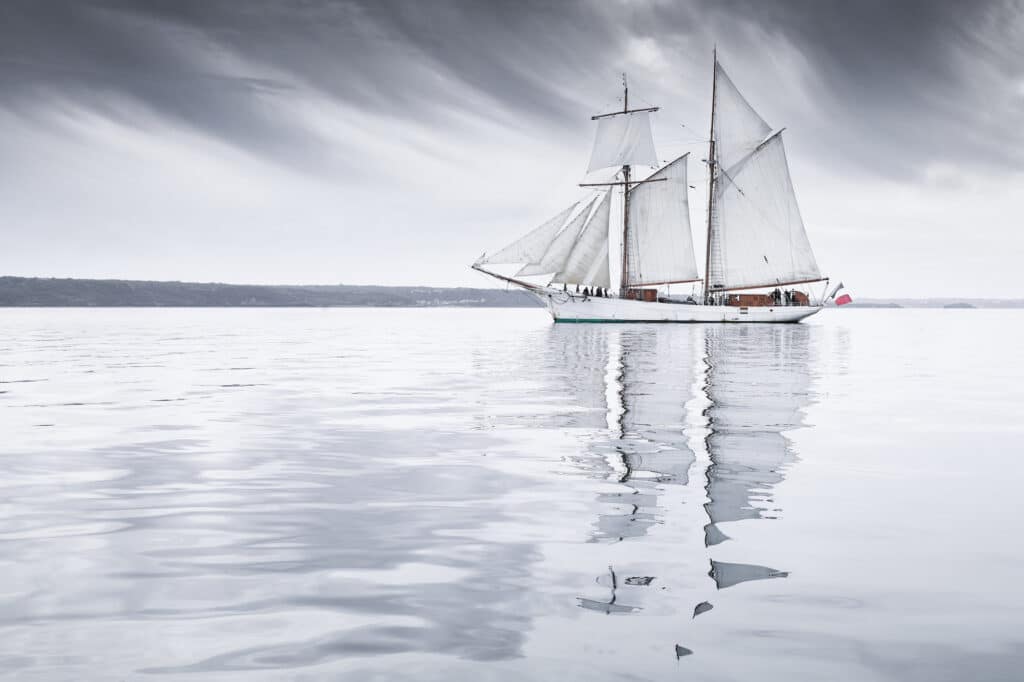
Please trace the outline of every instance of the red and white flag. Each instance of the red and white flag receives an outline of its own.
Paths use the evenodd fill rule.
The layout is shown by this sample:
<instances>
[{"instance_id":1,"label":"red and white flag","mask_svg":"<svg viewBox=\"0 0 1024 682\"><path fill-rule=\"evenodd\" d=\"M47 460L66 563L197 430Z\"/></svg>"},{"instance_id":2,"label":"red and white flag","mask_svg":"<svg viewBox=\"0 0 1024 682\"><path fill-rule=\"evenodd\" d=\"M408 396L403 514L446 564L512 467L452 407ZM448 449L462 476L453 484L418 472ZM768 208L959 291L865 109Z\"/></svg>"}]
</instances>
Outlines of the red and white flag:
<instances>
[{"instance_id":1,"label":"red and white flag","mask_svg":"<svg viewBox=\"0 0 1024 682\"><path fill-rule=\"evenodd\" d=\"M844 294L836 298L837 293L844 288L843 282L839 282L832 291L828 298L833 299L838 307L839 306L851 303L853 298L848 294Z\"/></svg>"}]
</instances>

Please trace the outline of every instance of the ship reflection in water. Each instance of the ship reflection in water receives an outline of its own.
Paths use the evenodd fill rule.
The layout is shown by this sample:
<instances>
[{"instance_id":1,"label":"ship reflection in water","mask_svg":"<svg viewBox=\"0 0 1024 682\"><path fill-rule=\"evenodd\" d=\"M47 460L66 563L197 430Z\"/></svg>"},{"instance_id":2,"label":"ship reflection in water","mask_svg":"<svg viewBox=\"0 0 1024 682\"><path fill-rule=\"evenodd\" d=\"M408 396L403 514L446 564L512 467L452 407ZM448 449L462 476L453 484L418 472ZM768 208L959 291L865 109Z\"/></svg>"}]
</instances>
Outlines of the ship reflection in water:
<instances>
[{"instance_id":1,"label":"ship reflection in water","mask_svg":"<svg viewBox=\"0 0 1024 682\"><path fill-rule=\"evenodd\" d=\"M688 487L692 468L703 469L706 523L703 529L704 545L710 553L709 575L718 591L749 581L788 577L788 571L759 564L715 560L715 548L731 539L726 530L731 523L778 517L772 489L783 480L785 468L797 459L784 432L802 426L802 411L809 402L809 329L804 326L740 326L673 328L576 329L578 339L593 350L595 335L606 340L607 363L603 377L608 439L595 441L591 450L605 476L619 486L598 496L606 511L599 516L592 534L593 541L628 542L646 535L655 524L672 522L658 499L674 487ZM579 607L608 614L634 614L644 609L630 602L630 588L649 588L656 576L625 576L611 566L594 580L608 592L605 600L579 597ZM694 604L693 619L715 607L710 601Z\"/></svg>"}]
</instances>

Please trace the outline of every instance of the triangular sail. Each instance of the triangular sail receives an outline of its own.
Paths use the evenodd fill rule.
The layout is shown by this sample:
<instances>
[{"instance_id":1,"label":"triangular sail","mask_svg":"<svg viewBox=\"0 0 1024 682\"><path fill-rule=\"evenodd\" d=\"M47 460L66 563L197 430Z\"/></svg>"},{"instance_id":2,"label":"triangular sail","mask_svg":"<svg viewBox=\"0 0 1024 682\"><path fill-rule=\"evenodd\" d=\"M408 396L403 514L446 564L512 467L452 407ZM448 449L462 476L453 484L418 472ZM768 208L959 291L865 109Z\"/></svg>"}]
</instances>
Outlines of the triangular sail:
<instances>
[{"instance_id":1,"label":"triangular sail","mask_svg":"<svg viewBox=\"0 0 1024 682\"><path fill-rule=\"evenodd\" d=\"M776 134L729 172L724 172L717 178L714 198L715 224L717 247L709 272L709 289L714 290L762 287L820 279L821 275L803 224L789 172L781 134Z\"/></svg>"},{"instance_id":2,"label":"triangular sail","mask_svg":"<svg viewBox=\"0 0 1024 682\"><path fill-rule=\"evenodd\" d=\"M692 239L689 215L687 173L687 154L655 172L649 179L660 180L636 185L629 193L629 286L635 286L698 280L697 268Z\"/></svg>"},{"instance_id":3,"label":"triangular sail","mask_svg":"<svg viewBox=\"0 0 1024 682\"><path fill-rule=\"evenodd\" d=\"M605 288L610 288L609 255L608 235L609 231L611 190L608 190L581 233L561 271L556 275L553 281Z\"/></svg>"},{"instance_id":4,"label":"triangular sail","mask_svg":"<svg viewBox=\"0 0 1024 682\"><path fill-rule=\"evenodd\" d=\"M592 154L587 172L614 166L635 165L656 166L658 162L655 150L648 111L610 115L599 119Z\"/></svg>"},{"instance_id":5,"label":"triangular sail","mask_svg":"<svg viewBox=\"0 0 1024 682\"><path fill-rule=\"evenodd\" d=\"M754 150L771 132L771 128L750 105L738 90L717 60L715 64L716 78L714 103L715 111L714 135L716 159L719 169L727 172L738 162Z\"/></svg>"},{"instance_id":6,"label":"triangular sail","mask_svg":"<svg viewBox=\"0 0 1024 682\"><path fill-rule=\"evenodd\" d=\"M556 273L564 266L596 201L596 197L590 201L565 227L551 242L547 249L538 259L525 265L517 272L517 276L526 276Z\"/></svg>"},{"instance_id":7,"label":"triangular sail","mask_svg":"<svg viewBox=\"0 0 1024 682\"><path fill-rule=\"evenodd\" d=\"M790 175L780 132L769 137L771 128L749 104L716 60L715 64L714 131L715 172L709 230L708 291L764 287L814 280L821 276L802 221Z\"/></svg>"},{"instance_id":8,"label":"triangular sail","mask_svg":"<svg viewBox=\"0 0 1024 682\"><path fill-rule=\"evenodd\" d=\"M478 263L504 264L517 263L531 263L540 260L574 209L578 206L577 202L526 235L496 252L481 259Z\"/></svg>"}]
</instances>

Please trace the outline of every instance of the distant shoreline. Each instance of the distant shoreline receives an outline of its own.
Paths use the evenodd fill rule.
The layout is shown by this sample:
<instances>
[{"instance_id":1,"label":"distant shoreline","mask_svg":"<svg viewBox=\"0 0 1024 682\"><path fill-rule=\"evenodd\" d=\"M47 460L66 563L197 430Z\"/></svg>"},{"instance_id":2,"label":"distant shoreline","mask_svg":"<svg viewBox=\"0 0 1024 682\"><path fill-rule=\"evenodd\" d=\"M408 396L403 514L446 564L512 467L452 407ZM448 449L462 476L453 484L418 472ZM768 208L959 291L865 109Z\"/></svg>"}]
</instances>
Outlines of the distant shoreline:
<instances>
[{"instance_id":1,"label":"distant shoreline","mask_svg":"<svg viewBox=\"0 0 1024 682\"><path fill-rule=\"evenodd\" d=\"M540 303L524 291L487 288L366 285L258 285L164 281L39 278L0 276L0 307L128 307L271 308L378 307L411 308L491 307L522 308L538 307ZM982 308L1024 308L1024 299L932 298L928 299L856 299L845 308L932 308L959 309Z\"/></svg>"},{"instance_id":2,"label":"distant shoreline","mask_svg":"<svg viewBox=\"0 0 1024 682\"><path fill-rule=\"evenodd\" d=\"M452 307L537 307L540 303L524 291L478 288L404 287L364 285L263 285L125 280L106 280L55 278L33 278L0 276L0 307L264 307L396 307L419 308Z\"/></svg>"}]
</instances>

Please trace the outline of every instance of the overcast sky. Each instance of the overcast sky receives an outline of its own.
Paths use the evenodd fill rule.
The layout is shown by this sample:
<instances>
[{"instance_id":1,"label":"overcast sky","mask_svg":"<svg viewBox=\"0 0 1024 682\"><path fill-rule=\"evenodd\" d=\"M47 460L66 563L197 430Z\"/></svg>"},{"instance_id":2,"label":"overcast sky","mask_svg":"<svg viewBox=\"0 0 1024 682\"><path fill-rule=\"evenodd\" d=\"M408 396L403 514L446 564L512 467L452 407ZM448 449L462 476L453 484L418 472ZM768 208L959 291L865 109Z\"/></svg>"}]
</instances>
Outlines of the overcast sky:
<instances>
[{"instance_id":1,"label":"overcast sky","mask_svg":"<svg viewBox=\"0 0 1024 682\"><path fill-rule=\"evenodd\" d=\"M691 210L697 248L703 249L706 138L708 133L713 44L732 79L773 128L783 127L794 185L821 269L862 296L1024 296L1024 35L1024 0L981 2L872 1L676 0L565 2L251 0L239 1L4 0L0 13L0 274L279 283L364 283L492 286L492 282L466 268L481 252L500 246L579 198L594 125L589 116L621 106L620 72L629 72L631 102L662 106L654 121L659 154L665 161L690 150Z\"/></svg>"}]
</instances>

